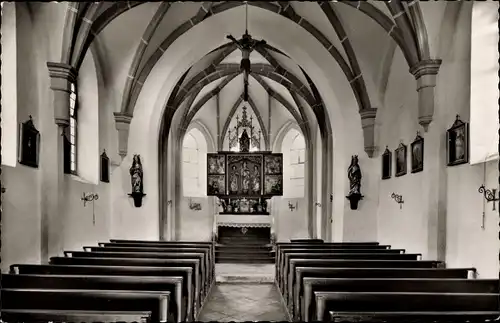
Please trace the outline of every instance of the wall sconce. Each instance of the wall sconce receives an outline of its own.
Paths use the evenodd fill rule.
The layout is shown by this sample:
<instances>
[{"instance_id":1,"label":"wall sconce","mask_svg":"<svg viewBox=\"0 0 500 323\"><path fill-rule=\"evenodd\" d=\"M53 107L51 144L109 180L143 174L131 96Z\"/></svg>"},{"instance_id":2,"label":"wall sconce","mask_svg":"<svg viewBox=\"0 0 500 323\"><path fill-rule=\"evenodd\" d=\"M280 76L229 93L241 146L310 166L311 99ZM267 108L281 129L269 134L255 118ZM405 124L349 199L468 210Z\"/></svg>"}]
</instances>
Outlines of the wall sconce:
<instances>
[{"instance_id":1,"label":"wall sconce","mask_svg":"<svg viewBox=\"0 0 500 323\"><path fill-rule=\"evenodd\" d=\"M191 199L189 199L189 208L192 210L198 211L202 210L202 208L201 203L193 203Z\"/></svg>"},{"instance_id":2,"label":"wall sconce","mask_svg":"<svg viewBox=\"0 0 500 323\"><path fill-rule=\"evenodd\" d=\"M93 225L95 225L95 216L94 201L98 200L99 197L97 193L87 193L86 195L85 191L82 195L81 200L83 201L84 205L84 207L86 207L86 203L88 203L92 202L93 210Z\"/></svg>"},{"instance_id":3,"label":"wall sconce","mask_svg":"<svg viewBox=\"0 0 500 323\"><path fill-rule=\"evenodd\" d=\"M168 206L172 205L172 200L168 200L167 203Z\"/></svg>"},{"instance_id":4,"label":"wall sconce","mask_svg":"<svg viewBox=\"0 0 500 323\"><path fill-rule=\"evenodd\" d=\"M479 187L478 192L483 194L483 195L487 202L493 202L493 206L492 210L495 211L495 202L500 200L500 198L496 196L497 189L486 189L484 184Z\"/></svg>"},{"instance_id":5,"label":"wall sconce","mask_svg":"<svg viewBox=\"0 0 500 323\"><path fill-rule=\"evenodd\" d=\"M391 195L391 199L392 198L400 205L400 209L402 209L402 204L404 204L404 201L402 195L397 195L399 194L392 193Z\"/></svg>"},{"instance_id":6,"label":"wall sconce","mask_svg":"<svg viewBox=\"0 0 500 323\"><path fill-rule=\"evenodd\" d=\"M316 202L315 205L315 206L320 207L322 207L322 204L320 202Z\"/></svg>"},{"instance_id":7,"label":"wall sconce","mask_svg":"<svg viewBox=\"0 0 500 323\"><path fill-rule=\"evenodd\" d=\"M86 203L92 202L96 200L98 200L99 197L97 193L87 193L89 194L83 193L81 199L84 203L84 207L86 207Z\"/></svg>"},{"instance_id":8,"label":"wall sconce","mask_svg":"<svg viewBox=\"0 0 500 323\"><path fill-rule=\"evenodd\" d=\"M330 194L330 202L333 202L333 194Z\"/></svg>"},{"instance_id":9,"label":"wall sconce","mask_svg":"<svg viewBox=\"0 0 500 323\"><path fill-rule=\"evenodd\" d=\"M294 206L289 200L288 205L288 206L290 210L290 211L294 212L293 211L298 208L298 202L296 201Z\"/></svg>"}]
</instances>

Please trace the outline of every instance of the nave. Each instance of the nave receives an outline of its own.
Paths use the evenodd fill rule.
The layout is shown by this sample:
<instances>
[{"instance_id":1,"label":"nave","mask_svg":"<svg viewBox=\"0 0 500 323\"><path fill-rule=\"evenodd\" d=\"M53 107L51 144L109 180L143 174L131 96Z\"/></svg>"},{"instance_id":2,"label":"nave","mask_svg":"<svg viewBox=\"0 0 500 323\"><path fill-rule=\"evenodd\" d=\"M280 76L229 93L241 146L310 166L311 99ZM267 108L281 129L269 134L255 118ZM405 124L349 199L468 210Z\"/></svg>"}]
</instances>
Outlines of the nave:
<instances>
[{"instance_id":1,"label":"nave","mask_svg":"<svg viewBox=\"0 0 500 323\"><path fill-rule=\"evenodd\" d=\"M119 322L253 321L392 322L445 322L452 321L482 322L495 319L499 314L499 279L478 279L475 268L449 268L441 261L421 260L421 255L373 242L324 242L318 238L275 243L274 283L218 283L214 258L214 244L210 242L116 240L92 246L84 246L82 251L66 251L62 257L52 257L49 264L14 264L10 266L10 274L2 274L2 321L7 322Z\"/></svg>"}]
</instances>

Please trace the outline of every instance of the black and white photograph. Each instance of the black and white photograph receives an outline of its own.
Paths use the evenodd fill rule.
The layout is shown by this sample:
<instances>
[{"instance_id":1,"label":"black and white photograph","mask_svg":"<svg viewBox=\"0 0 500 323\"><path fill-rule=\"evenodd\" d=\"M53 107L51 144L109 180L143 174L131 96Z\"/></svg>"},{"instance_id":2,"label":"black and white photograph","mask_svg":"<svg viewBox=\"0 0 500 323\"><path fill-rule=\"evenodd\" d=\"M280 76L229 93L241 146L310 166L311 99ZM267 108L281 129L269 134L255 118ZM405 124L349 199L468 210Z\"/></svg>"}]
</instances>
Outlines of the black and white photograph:
<instances>
[{"instance_id":1,"label":"black and white photograph","mask_svg":"<svg viewBox=\"0 0 500 323\"><path fill-rule=\"evenodd\" d=\"M393 323L424 322L495 322L500 317L499 140L499 1L376 1L105 1L1 1L0 239L1 323L97 322L189 323L194 322L323 322Z\"/></svg>"}]
</instances>

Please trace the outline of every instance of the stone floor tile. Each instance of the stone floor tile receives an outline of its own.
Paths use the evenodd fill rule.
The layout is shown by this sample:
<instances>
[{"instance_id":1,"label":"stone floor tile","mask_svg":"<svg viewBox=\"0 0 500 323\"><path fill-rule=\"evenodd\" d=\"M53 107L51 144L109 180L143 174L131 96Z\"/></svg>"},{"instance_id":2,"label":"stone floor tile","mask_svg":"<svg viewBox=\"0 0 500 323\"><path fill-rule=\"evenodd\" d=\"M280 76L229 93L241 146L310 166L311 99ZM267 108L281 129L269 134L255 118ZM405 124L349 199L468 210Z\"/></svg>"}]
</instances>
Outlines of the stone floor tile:
<instances>
[{"instance_id":1,"label":"stone floor tile","mask_svg":"<svg viewBox=\"0 0 500 323\"><path fill-rule=\"evenodd\" d=\"M222 284L218 283L213 289L211 294L199 318L200 321L205 321L216 320L222 322L230 322L263 321L261 320L274 321L286 321L286 315L280 301L280 296L274 284L238 284L234 283L230 284Z\"/></svg>"}]
</instances>

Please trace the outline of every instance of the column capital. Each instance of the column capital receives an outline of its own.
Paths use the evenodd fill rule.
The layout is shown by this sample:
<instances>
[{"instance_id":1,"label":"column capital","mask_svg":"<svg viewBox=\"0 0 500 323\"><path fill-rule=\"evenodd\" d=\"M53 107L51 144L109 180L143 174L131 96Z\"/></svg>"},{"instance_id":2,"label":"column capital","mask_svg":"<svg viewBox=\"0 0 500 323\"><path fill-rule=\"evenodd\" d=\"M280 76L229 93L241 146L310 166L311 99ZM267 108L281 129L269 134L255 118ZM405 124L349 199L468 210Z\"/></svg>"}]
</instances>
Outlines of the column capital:
<instances>
[{"instance_id":1,"label":"column capital","mask_svg":"<svg viewBox=\"0 0 500 323\"><path fill-rule=\"evenodd\" d=\"M75 68L74 68L70 65L64 63L48 62L47 63L47 67L49 71L49 76L50 76L52 80L53 78L64 79L68 81L73 83L76 82L77 76L77 72Z\"/></svg>"},{"instance_id":2,"label":"column capital","mask_svg":"<svg viewBox=\"0 0 500 323\"><path fill-rule=\"evenodd\" d=\"M369 119L374 119L376 118L377 108L367 108L369 109L365 109L359 110L360 115L362 120Z\"/></svg>"},{"instance_id":3,"label":"column capital","mask_svg":"<svg viewBox=\"0 0 500 323\"><path fill-rule=\"evenodd\" d=\"M423 60L417 63L417 64L410 68L410 72L417 80L421 77L425 75L437 75L442 61L441 59L431 59L427 60Z\"/></svg>"},{"instance_id":4,"label":"column capital","mask_svg":"<svg viewBox=\"0 0 500 323\"><path fill-rule=\"evenodd\" d=\"M127 155L128 149L128 141L130 125L133 117L131 114L124 112L114 112L115 126L118 131L119 135L118 140L119 155L123 158Z\"/></svg>"},{"instance_id":5,"label":"column capital","mask_svg":"<svg viewBox=\"0 0 500 323\"><path fill-rule=\"evenodd\" d=\"M115 112L113 113L115 121L115 122L118 128L118 125L118 124L123 125L128 125L130 124L133 117L134 116L126 112ZM120 129L116 129L118 130Z\"/></svg>"}]
</instances>

